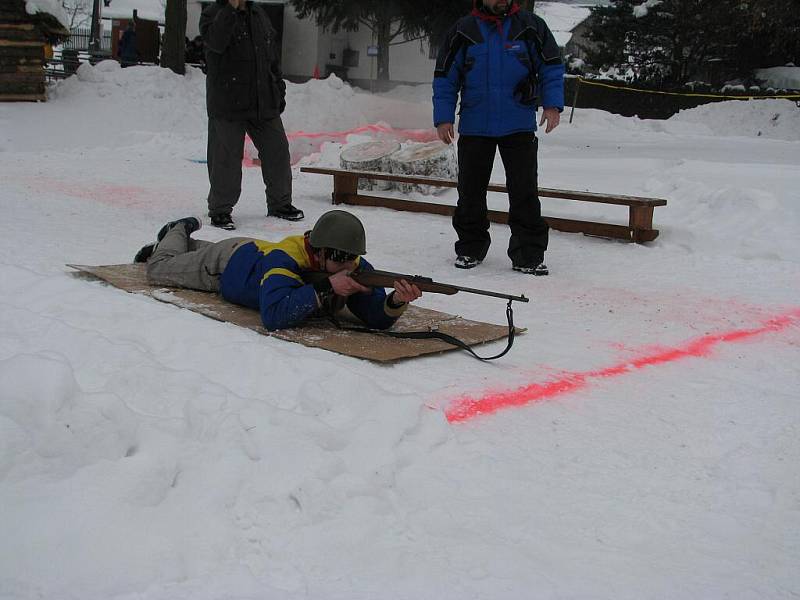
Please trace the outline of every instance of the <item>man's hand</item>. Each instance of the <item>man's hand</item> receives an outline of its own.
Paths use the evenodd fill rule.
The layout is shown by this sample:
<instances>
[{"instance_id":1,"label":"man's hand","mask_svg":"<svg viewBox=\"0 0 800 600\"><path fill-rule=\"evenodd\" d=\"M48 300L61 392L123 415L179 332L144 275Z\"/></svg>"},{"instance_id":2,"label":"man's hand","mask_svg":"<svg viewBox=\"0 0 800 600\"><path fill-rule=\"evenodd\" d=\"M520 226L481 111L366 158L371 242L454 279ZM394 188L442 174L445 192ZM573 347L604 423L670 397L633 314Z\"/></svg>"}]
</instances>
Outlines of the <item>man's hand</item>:
<instances>
[{"instance_id":1,"label":"man's hand","mask_svg":"<svg viewBox=\"0 0 800 600\"><path fill-rule=\"evenodd\" d=\"M547 122L545 133L549 133L559 125L560 121L560 112L555 108L544 108L542 114L539 126Z\"/></svg>"},{"instance_id":2,"label":"man's hand","mask_svg":"<svg viewBox=\"0 0 800 600\"><path fill-rule=\"evenodd\" d=\"M335 294L345 297L358 293L367 293L371 291L371 289L360 284L350 277L348 271L339 271L329 277L332 288Z\"/></svg>"},{"instance_id":3,"label":"man's hand","mask_svg":"<svg viewBox=\"0 0 800 600\"><path fill-rule=\"evenodd\" d=\"M452 123L442 123L437 126L437 134L440 140L446 144L450 144L454 138L454 129Z\"/></svg>"},{"instance_id":4,"label":"man's hand","mask_svg":"<svg viewBox=\"0 0 800 600\"><path fill-rule=\"evenodd\" d=\"M409 283L405 280L394 281L394 301L399 302L410 303L422 296L422 293L416 285Z\"/></svg>"}]
</instances>

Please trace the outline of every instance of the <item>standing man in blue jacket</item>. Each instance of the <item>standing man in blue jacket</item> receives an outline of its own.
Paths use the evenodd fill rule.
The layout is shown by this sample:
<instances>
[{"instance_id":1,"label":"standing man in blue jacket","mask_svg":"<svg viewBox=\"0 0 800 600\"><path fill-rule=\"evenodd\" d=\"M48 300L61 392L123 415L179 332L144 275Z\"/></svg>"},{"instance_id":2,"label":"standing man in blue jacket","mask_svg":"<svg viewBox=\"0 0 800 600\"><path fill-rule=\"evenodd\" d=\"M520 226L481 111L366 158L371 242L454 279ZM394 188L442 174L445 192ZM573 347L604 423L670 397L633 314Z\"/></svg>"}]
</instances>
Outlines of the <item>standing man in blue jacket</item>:
<instances>
[{"instance_id":1,"label":"standing man in blue jacket","mask_svg":"<svg viewBox=\"0 0 800 600\"><path fill-rule=\"evenodd\" d=\"M455 267L467 269L477 266L487 254L490 242L486 195L497 147L504 165L509 199L509 223L511 231L508 253L514 270L533 275L548 275L544 257L548 242L548 227L541 214L537 177L536 111L540 104L544 109L539 125L546 124L545 132L550 133L559 123L564 104L563 65L559 48L550 30L541 18L520 8L515 0L474 0L472 13L458 20L447 34L439 51L433 82L433 117L439 138L448 145L453 141L456 104L460 93L458 204L452 221L457 234Z\"/></svg>"}]
</instances>

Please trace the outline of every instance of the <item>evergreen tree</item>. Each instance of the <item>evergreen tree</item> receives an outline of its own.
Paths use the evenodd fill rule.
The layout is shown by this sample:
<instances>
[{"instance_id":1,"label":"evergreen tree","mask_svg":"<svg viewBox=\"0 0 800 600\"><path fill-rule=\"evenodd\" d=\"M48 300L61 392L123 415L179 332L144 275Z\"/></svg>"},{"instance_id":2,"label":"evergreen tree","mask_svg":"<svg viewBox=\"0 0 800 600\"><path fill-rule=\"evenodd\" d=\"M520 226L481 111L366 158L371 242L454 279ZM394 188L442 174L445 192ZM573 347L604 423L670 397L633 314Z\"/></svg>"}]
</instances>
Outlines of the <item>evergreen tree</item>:
<instances>
[{"instance_id":1,"label":"evergreen tree","mask_svg":"<svg viewBox=\"0 0 800 600\"><path fill-rule=\"evenodd\" d=\"M789 63L800 64L800 0L737 0L736 5L736 19L737 29L730 41L736 65L740 67L740 75L747 80L754 68L781 66Z\"/></svg>"},{"instance_id":2,"label":"evergreen tree","mask_svg":"<svg viewBox=\"0 0 800 600\"><path fill-rule=\"evenodd\" d=\"M637 36L640 41L640 52L643 78L651 82L662 83L672 86L679 85L695 79L702 74L707 61L717 53L717 38L720 33L709 26L727 2L723 0L712 2L705 0L666 0L647 9L646 14L639 16L641 32Z\"/></svg>"},{"instance_id":3,"label":"evergreen tree","mask_svg":"<svg viewBox=\"0 0 800 600\"><path fill-rule=\"evenodd\" d=\"M591 9L590 26L586 36L590 43L582 49L587 53L589 63L598 69L608 69L613 67L622 68L628 61L628 54L632 32L636 31L636 25L633 13L634 0L612 0L611 5L599 5Z\"/></svg>"},{"instance_id":4,"label":"evergreen tree","mask_svg":"<svg viewBox=\"0 0 800 600\"><path fill-rule=\"evenodd\" d=\"M378 48L377 67L377 80L388 81L390 77L389 68L389 54L390 46L414 40L439 36L457 17L467 13L471 4L471 0L435 0L423 4L418 0L338 0L334 2L330 0L290 0L300 18L314 17L317 24L336 33L340 30L354 31L364 26L371 31Z\"/></svg>"},{"instance_id":5,"label":"evergreen tree","mask_svg":"<svg viewBox=\"0 0 800 600\"><path fill-rule=\"evenodd\" d=\"M633 72L633 79L657 85L677 86L707 76L710 61L722 62L728 65L731 73L750 80L753 68L780 65L797 61L800 44L800 2L796 0L665 0L658 2L639 0L612 0L612 5L592 8L592 24L587 34L592 46L585 48L589 63L600 68L614 67Z\"/></svg>"}]
</instances>

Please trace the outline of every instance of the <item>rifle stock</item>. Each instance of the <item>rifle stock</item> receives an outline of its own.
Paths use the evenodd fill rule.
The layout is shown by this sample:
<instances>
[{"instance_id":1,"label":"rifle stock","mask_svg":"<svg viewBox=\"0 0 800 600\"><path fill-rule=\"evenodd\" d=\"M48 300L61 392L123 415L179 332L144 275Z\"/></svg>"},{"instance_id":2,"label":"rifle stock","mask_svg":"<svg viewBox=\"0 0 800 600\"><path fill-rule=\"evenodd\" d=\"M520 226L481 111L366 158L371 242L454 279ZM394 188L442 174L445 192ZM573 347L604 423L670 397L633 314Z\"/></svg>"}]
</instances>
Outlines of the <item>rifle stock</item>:
<instances>
[{"instance_id":1,"label":"rifle stock","mask_svg":"<svg viewBox=\"0 0 800 600\"><path fill-rule=\"evenodd\" d=\"M451 295L458 293L459 291L523 302L530 301L525 295L516 296L479 289L459 286L435 281L431 278L426 277L379 270L353 271L350 276L360 284L369 287L376 287L393 288L395 281L404 280L417 286L421 291Z\"/></svg>"}]
</instances>

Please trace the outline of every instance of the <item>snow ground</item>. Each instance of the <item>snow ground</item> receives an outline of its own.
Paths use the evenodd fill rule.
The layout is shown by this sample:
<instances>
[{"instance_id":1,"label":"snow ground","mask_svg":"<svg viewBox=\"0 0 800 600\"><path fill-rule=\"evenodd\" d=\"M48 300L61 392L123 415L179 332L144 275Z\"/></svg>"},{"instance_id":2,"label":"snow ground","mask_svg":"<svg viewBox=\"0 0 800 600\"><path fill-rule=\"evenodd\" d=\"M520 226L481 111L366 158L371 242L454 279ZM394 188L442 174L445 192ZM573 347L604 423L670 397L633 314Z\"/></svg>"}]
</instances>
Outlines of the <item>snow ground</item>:
<instances>
[{"instance_id":1,"label":"snow ground","mask_svg":"<svg viewBox=\"0 0 800 600\"><path fill-rule=\"evenodd\" d=\"M368 229L369 260L381 268L427 274L441 281L530 296L532 303L516 307L516 323L529 329L504 359L485 365L457 352L381 366L257 335L168 305L74 278L64 263L103 264L126 262L169 219L203 212L206 191L205 152L204 80L198 70L179 78L165 69L99 64L56 86L46 104L0 104L0 251L0 599L110 600L223 599L703 598L774 599L800 596L800 360L800 242L800 110L789 101L728 102L686 111L667 121L644 121L583 109L540 142L541 186L668 198L654 214L660 237L646 247L552 232L546 279L512 273L505 252L507 228L492 226L493 246L483 266L465 273L452 268L453 233L448 218L353 207ZM289 86L286 131L341 131L381 120L399 128L430 128L430 90L426 85L376 97L328 80ZM274 240L304 231L330 206L330 178L295 172L295 201L308 215L302 224L266 219L259 169L247 169L236 217L240 233ZM503 303L461 293L452 297L425 295L420 305L501 324ZM546 200L546 214L625 220L625 211ZM500 410L458 422L446 419L454 404L493 402ZM302 164L335 164L342 145L329 142ZM205 227L198 236L221 240L225 233ZM505 207L504 197L492 194L491 205ZM493 180L504 178L498 158ZM436 201L456 201L450 190Z\"/></svg>"}]
</instances>

